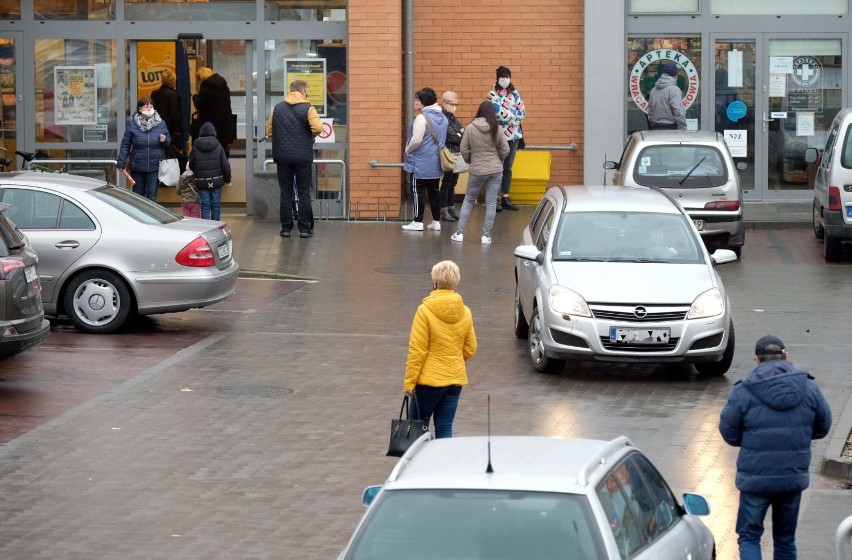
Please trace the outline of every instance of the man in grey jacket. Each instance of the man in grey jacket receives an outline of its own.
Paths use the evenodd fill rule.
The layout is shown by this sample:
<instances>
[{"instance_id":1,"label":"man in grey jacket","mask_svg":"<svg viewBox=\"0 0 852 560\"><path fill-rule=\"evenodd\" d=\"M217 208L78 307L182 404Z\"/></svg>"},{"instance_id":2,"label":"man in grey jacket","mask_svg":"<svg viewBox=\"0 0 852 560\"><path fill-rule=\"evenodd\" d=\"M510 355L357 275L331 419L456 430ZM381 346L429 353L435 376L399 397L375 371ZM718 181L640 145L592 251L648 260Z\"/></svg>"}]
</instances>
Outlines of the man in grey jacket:
<instances>
[{"instance_id":1,"label":"man in grey jacket","mask_svg":"<svg viewBox=\"0 0 852 560\"><path fill-rule=\"evenodd\" d=\"M649 94L648 122L650 130L661 129L686 129L685 111L683 106L682 93L677 83L678 66L675 61L669 60L665 65L662 74Z\"/></svg>"}]
</instances>

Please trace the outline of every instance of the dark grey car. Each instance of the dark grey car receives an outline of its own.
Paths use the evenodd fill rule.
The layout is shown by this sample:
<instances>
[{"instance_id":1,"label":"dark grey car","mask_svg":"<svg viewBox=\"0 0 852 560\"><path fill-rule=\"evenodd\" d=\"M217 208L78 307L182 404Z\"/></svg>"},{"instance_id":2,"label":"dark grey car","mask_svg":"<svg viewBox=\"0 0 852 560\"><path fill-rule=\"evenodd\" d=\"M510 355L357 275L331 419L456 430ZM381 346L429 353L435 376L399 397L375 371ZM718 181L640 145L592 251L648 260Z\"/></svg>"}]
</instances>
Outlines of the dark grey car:
<instances>
[{"instance_id":1,"label":"dark grey car","mask_svg":"<svg viewBox=\"0 0 852 560\"><path fill-rule=\"evenodd\" d=\"M15 225L5 217L4 212L10 207L6 204L0 203L0 303L0 358L14 355L41 342L50 334L50 324L44 317L41 296L41 286L36 270L37 258L34 252L28 247L25 237Z\"/></svg>"}]
</instances>

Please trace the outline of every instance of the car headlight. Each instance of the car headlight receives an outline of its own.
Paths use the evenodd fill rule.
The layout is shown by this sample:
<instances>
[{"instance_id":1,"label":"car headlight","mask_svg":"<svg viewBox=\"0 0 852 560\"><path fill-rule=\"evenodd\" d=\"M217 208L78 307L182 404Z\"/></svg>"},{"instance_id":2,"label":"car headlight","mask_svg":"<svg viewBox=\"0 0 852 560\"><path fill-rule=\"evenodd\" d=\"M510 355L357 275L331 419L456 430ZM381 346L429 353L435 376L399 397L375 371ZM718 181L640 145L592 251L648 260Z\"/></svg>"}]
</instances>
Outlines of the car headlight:
<instances>
[{"instance_id":1,"label":"car headlight","mask_svg":"<svg viewBox=\"0 0 852 560\"><path fill-rule=\"evenodd\" d=\"M564 287L557 285L553 285L549 291L549 301L551 309L556 313L578 316L590 317L591 313L584 299L577 293Z\"/></svg>"},{"instance_id":2,"label":"car headlight","mask_svg":"<svg viewBox=\"0 0 852 560\"><path fill-rule=\"evenodd\" d=\"M717 288L713 288L698 296L693 302L687 315L687 319L695 319L718 316L724 313L725 309L725 301L722 292Z\"/></svg>"}]
</instances>

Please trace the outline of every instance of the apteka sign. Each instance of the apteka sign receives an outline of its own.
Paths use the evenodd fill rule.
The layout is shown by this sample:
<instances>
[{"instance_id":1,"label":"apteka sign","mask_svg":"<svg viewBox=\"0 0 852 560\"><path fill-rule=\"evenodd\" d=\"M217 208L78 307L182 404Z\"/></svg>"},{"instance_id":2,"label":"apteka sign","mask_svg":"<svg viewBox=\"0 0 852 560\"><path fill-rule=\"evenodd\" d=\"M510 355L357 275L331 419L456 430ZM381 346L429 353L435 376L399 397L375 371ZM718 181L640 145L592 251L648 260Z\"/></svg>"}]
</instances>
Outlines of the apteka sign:
<instances>
[{"instance_id":1,"label":"apteka sign","mask_svg":"<svg viewBox=\"0 0 852 560\"><path fill-rule=\"evenodd\" d=\"M643 54L632 68L629 79L629 87L631 96L635 104L644 112L648 113L648 100L641 91L641 76L650 67L655 67L661 62L672 60L676 62L681 70L686 74L687 82L687 90L683 95L683 106L685 110L693 104L697 97L699 89L699 79L696 67L686 55L678 51L669 49L659 49Z\"/></svg>"}]
</instances>

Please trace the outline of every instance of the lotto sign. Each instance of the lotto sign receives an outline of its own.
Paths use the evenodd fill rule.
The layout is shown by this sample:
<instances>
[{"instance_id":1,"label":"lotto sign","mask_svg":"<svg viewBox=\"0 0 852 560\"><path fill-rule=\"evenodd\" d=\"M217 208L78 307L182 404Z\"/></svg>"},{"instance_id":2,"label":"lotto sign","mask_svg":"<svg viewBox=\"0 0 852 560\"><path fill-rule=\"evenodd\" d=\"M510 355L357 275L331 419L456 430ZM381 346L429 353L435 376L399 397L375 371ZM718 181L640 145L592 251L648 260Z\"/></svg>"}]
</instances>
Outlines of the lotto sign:
<instances>
[{"instance_id":1,"label":"lotto sign","mask_svg":"<svg viewBox=\"0 0 852 560\"><path fill-rule=\"evenodd\" d=\"M649 67L655 68L661 64L665 64L668 60L672 60L678 64L679 70L685 73L687 82L687 90L683 94L683 109L689 108L697 99L699 88L699 80L697 68L687 56L679 51L668 49L658 49L644 54L634 65L629 76L629 91L634 102L643 112L648 113L648 100L641 90L641 77Z\"/></svg>"},{"instance_id":2,"label":"lotto sign","mask_svg":"<svg viewBox=\"0 0 852 560\"><path fill-rule=\"evenodd\" d=\"M315 140L318 143L335 143L335 136L333 124L333 118L321 118L322 124L322 129L320 133Z\"/></svg>"}]
</instances>

